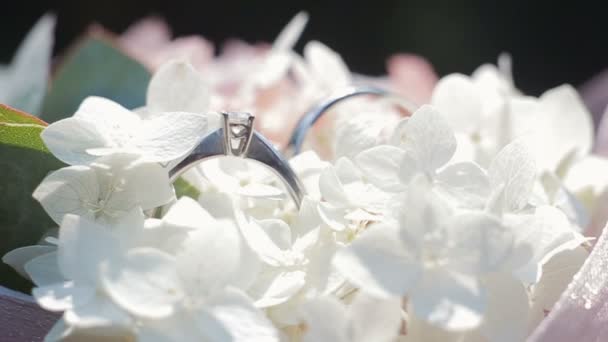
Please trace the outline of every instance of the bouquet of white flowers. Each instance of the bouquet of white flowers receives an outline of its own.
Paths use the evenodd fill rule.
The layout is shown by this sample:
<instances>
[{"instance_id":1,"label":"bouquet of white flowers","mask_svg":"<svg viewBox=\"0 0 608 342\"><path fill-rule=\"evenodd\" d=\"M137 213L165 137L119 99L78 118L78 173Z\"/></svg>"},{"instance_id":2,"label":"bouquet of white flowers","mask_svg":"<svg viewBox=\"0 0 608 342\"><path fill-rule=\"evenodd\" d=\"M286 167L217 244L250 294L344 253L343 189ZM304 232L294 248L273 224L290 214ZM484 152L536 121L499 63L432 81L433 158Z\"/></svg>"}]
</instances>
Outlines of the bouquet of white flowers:
<instances>
[{"instance_id":1,"label":"bouquet of white flowers","mask_svg":"<svg viewBox=\"0 0 608 342\"><path fill-rule=\"evenodd\" d=\"M31 116L7 106L0 107L0 139L8 197L0 212L12 213L4 229L16 238L3 244L4 261L35 284L31 294L43 309L62 313L45 340L238 341L422 341L570 341L576 336L598 341L608 336L601 328L604 286L608 278L603 266L607 262L608 244L602 237L588 256L607 218L608 160L593 154L594 121L574 88L564 84L537 97L523 95L513 84L509 56L501 56L498 65L483 65L470 76L452 73L437 81L431 67L419 57L405 55L392 57L388 77L372 78L351 73L339 55L318 41L307 43L301 56L292 50L308 18L301 12L286 27L270 47L233 43L217 58L203 38L161 39L147 45L137 40L164 25L154 20L143 22L118 39L96 31L79 45L55 72L50 88L46 89L53 17L44 17L20 49L10 73L0 73L0 91L24 78L12 92L0 93L0 101L40 116ZM306 112L337 91L354 84L377 86L393 96L356 96L338 100L307 133L303 152L287 156L290 133ZM215 134L245 139L239 154L189 162L187 171L175 172L200 149L212 148L207 138ZM283 169L293 173L297 190L285 185L285 174L247 156L248 140L244 133L272 141L267 149ZM230 130L224 110L246 111L255 115L255 127L239 121L238 130ZM33 40L47 42L48 48L26 46ZM41 67L26 71L21 65L27 62ZM98 71L89 68L104 58ZM28 197L32 194L44 213ZM32 73L39 79L18 75Z\"/></svg>"}]
</instances>

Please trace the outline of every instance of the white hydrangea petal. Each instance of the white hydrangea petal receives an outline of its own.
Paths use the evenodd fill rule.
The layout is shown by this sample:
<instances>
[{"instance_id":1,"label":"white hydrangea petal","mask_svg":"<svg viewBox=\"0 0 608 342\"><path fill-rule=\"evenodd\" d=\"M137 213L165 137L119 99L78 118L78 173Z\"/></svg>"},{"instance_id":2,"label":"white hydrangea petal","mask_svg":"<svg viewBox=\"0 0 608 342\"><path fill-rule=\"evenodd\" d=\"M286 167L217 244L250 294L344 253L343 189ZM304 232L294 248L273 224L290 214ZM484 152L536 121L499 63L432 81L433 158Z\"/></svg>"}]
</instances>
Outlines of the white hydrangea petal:
<instances>
[{"instance_id":1,"label":"white hydrangea petal","mask_svg":"<svg viewBox=\"0 0 608 342\"><path fill-rule=\"evenodd\" d=\"M180 198L176 203L172 205L168 212L162 217L163 224L170 228L188 231L191 230L204 229L209 225L213 224L215 220L200 204L193 199L185 196Z\"/></svg>"},{"instance_id":2,"label":"white hydrangea petal","mask_svg":"<svg viewBox=\"0 0 608 342\"><path fill-rule=\"evenodd\" d=\"M58 260L59 269L66 278L83 283L96 284L100 265L104 261L109 260L119 255L120 242L112 235L107 228L86 219L74 215L68 214L63 219L59 233Z\"/></svg>"},{"instance_id":3,"label":"white hydrangea petal","mask_svg":"<svg viewBox=\"0 0 608 342\"><path fill-rule=\"evenodd\" d=\"M451 270L472 275L479 275L497 271L507 262L513 251L514 237L511 231L502 225L501 222L485 212L480 211L478 212L468 212L454 216L451 224L447 229L448 239L451 243L449 249L449 262Z\"/></svg>"},{"instance_id":4,"label":"white hydrangea petal","mask_svg":"<svg viewBox=\"0 0 608 342\"><path fill-rule=\"evenodd\" d=\"M25 269L25 264L29 261L37 257L57 250L55 246L35 245L32 246L27 246L14 249L5 254L2 258L2 262L10 266L18 273L25 278L29 278L30 277Z\"/></svg>"},{"instance_id":5,"label":"white hydrangea petal","mask_svg":"<svg viewBox=\"0 0 608 342\"><path fill-rule=\"evenodd\" d=\"M41 137L49 151L57 158L63 162L71 165L88 164L95 160L97 157L88 153L88 149L103 148L110 144L109 139L100 133L95 125L89 122L76 118L67 118L53 123L46 127L41 133Z\"/></svg>"},{"instance_id":6,"label":"white hydrangea petal","mask_svg":"<svg viewBox=\"0 0 608 342\"><path fill-rule=\"evenodd\" d=\"M447 330L460 331L475 328L481 323L483 315L486 311L487 302L486 297L475 278L459 275L442 270L426 272L409 297L412 305L414 314L431 324Z\"/></svg>"},{"instance_id":7,"label":"white hydrangea petal","mask_svg":"<svg viewBox=\"0 0 608 342\"><path fill-rule=\"evenodd\" d=\"M213 332L219 341L229 341L230 337L225 328L216 320L208 314L200 310L197 312L197 316L205 316L205 320L193 316L191 312L181 310L170 316L168 318L143 321L137 329L137 336L139 341L160 342L171 342L175 341L186 342L199 342L207 337L201 333L200 329L204 329L209 336ZM197 327L200 323L202 327Z\"/></svg>"},{"instance_id":8,"label":"white hydrangea petal","mask_svg":"<svg viewBox=\"0 0 608 342\"><path fill-rule=\"evenodd\" d=\"M364 293L359 293L355 298L349 308L349 316L351 320L351 328L354 332L353 341L357 342L376 341L380 342L385 341L385 342L394 341L401 327L402 319L401 298L395 298L382 300L369 296Z\"/></svg>"},{"instance_id":9,"label":"white hydrangea petal","mask_svg":"<svg viewBox=\"0 0 608 342\"><path fill-rule=\"evenodd\" d=\"M409 185L416 177L425 171L421 169L420 165L416 159L416 156L412 152L408 150L403 155L399 165L398 175L401 183L405 185Z\"/></svg>"},{"instance_id":10,"label":"white hydrangea petal","mask_svg":"<svg viewBox=\"0 0 608 342\"><path fill-rule=\"evenodd\" d=\"M303 337L303 342L329 341L344 342L350 342L348 331L349 326L347 310L343 303L332 297L326 296L316 298L302 306L302 315L307 324L307 329Z\"/></svg>"},{"instance_id":11,"label":"white hydrangea petal","mask_svg":"<svg viewBox=\"0 0 608 342\"><path fill-rule=\"evenodd\" d=\"M345 86L349 84L351 80L350 73L347 66L339 55L323 44L317 41L309 41L304 48L304 56L317 82L319 82L321 86L326 87L332 90L338 87Z\"/></svg>"},{"instance_id":12,"label":"white hydrangea petal","mask_svg":"<svg viewBox=\"0 0 608 342\"><path fill-rule=\"evenodd\" d=\"M336 231L341 231L345 230L348 223L347 219L345 217L347 211L343 208L335 207L328 203L320 202L317 207L319 215L321 219L327 226Z\"/></svg>"},{"instance_id":13,"label":"white hydrangea petal","mask_svg":"<svg viewBox=\"0 0 608 342\"><path fill-rule=\"evenodd\" d=\"M301 35L309 19L308 13L302 11L297 13L281 31L275 40L273 44L273 50L291 50L295 45L297 41Z\"/></svg>"},{"instance_id":14,"label":"white hydrangea petal","mask_svg":"<svg viewBox=\"0 0 608 342\"><path fill-rule=\"evenodd\" d=\"M305 284L306 273L300 270L290 271L285 271L279 269L275 270L271 270L261 273L251 287L246 290L255 300L255 306L259 308L271 307L285 302L295 295Z\"/></svg>"},{"instance_id":15,"label":"white hydrangea petal","mask_svg":"<svg viewBox=\"0 0 608 342\"><path fill-rule=\"evenodd\" d=\"M247 253L247 248L234 222L222 219L202 229L192 232L184 242L182 250L177 254L177 271L186 292L192 297L204 297L215 291L228 285L245 286L250 282L250 273L254 271L252 263L256 257Z\"/></svg>"},{"instance_id":16,"label":"white hydrangea petal","mask_svg":"<svg viewBox=\"0 0 608 342\"><path fill-rule=\"evenodd\" d=\"M125 108L119 104L109 99L97 96L89 96L83 100L73 117L78 118L93 123L98 130L105 136L111 136L117 128L129 131L136 129L138 125L141 121L138 115Z\"/></svg>"},{"instance_id":17,"label":"white hydrangea petal","mask_svg":"<svg viewBox=\"0 0 608 342\"><path fill-rule=\"evenodd\" d=\"M415 316L411 309L411 304L408 305L407 330L407 336L399 336L399 342L463 342L465 332L446 330L430 324L422 319ZM483 340L465 340L468 342L488 342Z\"/></svg>"},{"instance_id":18,"label":"white hydrangea petal","mask_svg":"<svg viewBox=\"0 0 608 342\"><path fill-rule=\"evenodd\" d=\"M456 139L452 130L448 123L434 107L427 105L423 105L411 116L404 128L406 141L404 147L411 150L414 154L419 165L424 171L432 174L439 168L444 165L451 159L455 152L457 145Z\"/></svg>"},{"instance_id":19,"label":"white hydrangea petal","mask_svg":"<svg viewBox=\"0 0 608 342\"><path fill-rule=\"evenodd\" d=\"M85 217L89 219L95 219L94 212L85 206L87 203L96 204L100 196L100 186L95 171L88 167L84 166L73 166L60 169L49 174L34 191L33 196L42 206L49 215L56 223L60 224L66 214L73 214Z\"/></svg>"},{"instance_id":20,"label":"white hydrangea petal","mask_svg":"<svg viewBox=\"0 0 608 342\"><path fill-rule=\"evenodd\" d=\"M251 342L277 342L280 340L276 329L264 314L256 308L251 301L245 294L238 290L233 288L228 288L221 294L210 299L207 310L211 315L225 326L234 341ZM204 325L200 324L203 333L205 335ZM216 339L210 338L214 342Z\"/></svg>"},{"instance_id":21,"label":"white hydrangea petal","mask_svg":"<svg viewBox=\"0 0 608 342\"><path fill-rule=\"evenodd\" d=\"M273 231L268 232L264 229L262 227L260 223L252 220L252 221L241 223L241 231L244 238L255 253L259 255L261 260L269 265L278 266L280 265L283 258L281 247L282 242L279 236L272 237ZM291 238L287 245L291 246ZM278 240L279 244L274 240Z\"/></svg>"},{"instance_id":22,"label":"white hydrangea petal","mask_svg":"<svg viewBox=\"0 0 608 342\"><path fill-rule=\"evenodd\" d=\"M401 245L396 227L380 224L371 227L363 233L350 245L336 252L333 263L340 273L354 284L373 295L383 297L403 295L414 286L421 273L420 267L408 250Z\"/></svg>"},{"instance_id":23,"label":"white hydrangea petal","mask_svg":"<svg viewBox=\"0 0 608 342\"><path fill-rule=\"evenodd\" d=\"M329 167L322 171L319 180L319 186L322 197L325 201L335 204L342 204L344 205L349 202L344 187L339 178L334 167Z\"/></svg>"},{"instance_id":24,"label":"white hydrangea petal","mask_svg":"<svg viewBox=\"0 0 608 342\"><path fill-rule=\"evenodd\" d=\"M207 129L207 119L204 115L182 112L170 112L157 115L151 119L143 121L142 126L131 143L135 147L145 156L147 161L165 162L174 160L183 156L193 149L203 137Z\"/></svg>"},{"instance_id":25,"label":"white hydrangea petal","mask_svg":"<svg viewBox=\"0 0 608 342\"><path fill-rule=\"evenodd\" d=\"M172 60L163 64L155 73L150 81L147 92L147 109L155 113L172 112L186 112L203 114L208 110L209 102L209 87L199 72L188 62L181 60Z\"/></svg>"},{"instance_id":26,"label":"white hydrangea petal","mask_svg":"<svg viewBox=\"0 0 608 342\"><path fill-rule=\"evenodd\" d=\"M452 198L460 205L470 208L482 208L490 194L490 187L489 180L485 171L476 164L471 162L459 162L461 163L451 164L438 173L436 178L440 185L437 189Z\"/></svg>"},{"instance_id":27,"label":"white hydrangea petal","mask_svg":"<svg viewBox=\"0 0 608 342\"><path fill-rule=\"evenodd\" d=\"M434 89L430 103L437 108L440 112L450 114L445 117L455 131L469 134L477 132L483 113L482 97L478 88L469 77L461 74L450 74L440 79Z\"/></svg>"},{"instance_id":28,"label":"white hydrangea petal","mask_svg":"<svg viewBox=\"0 0 608 342\"><path fill-rule=\"evenodd\" d=\"M402 149L388 145L380 145L364 151L358 154L355 159L358 167L365 173L368 180L373 184L386 191L402 191L404 188L399 176L401 164L404 152Z\"/></svg>"},{"instance_id":29,"label":"white hydrangea petal","mask_svg":"<svg viewBox=\"0 0 608 342\"><path fill-rule=\"evenodd\" d=\"M338 178L343 184L358 182L362 181L362 174L360 169L348 158L342 157L337 160L334 164L335 171Z\"/></svg>"},{"instance_id":30,"label":"white hydrangea petal","mask_svg":"<svg viewBox=\"0 0 608 342\"><path fill-rule=\"evenodd\" d=\"M27 262L24 266L25 271L34 284L38 286L43 286L51 284L64 282L66 280L61 273L58 266L56 249L52 247L54 251L36 257Z\"/></svg>"},{"instance_id":31,"label":"white hydrangea petal","mask_svg":"<svg viewBox=\"0 0 608 342\"><path fill-rule=\"evenodd\" d=\"M124 192L133 192L136 196L137 204L145 210L155 208L168 203L175 198L174 191L169 178L168 171L160 165L156 163L143 162L139 162L128 169L128 175L125 180L128 188Z\"/></svg>"},{"instance_id":32,"label":"white hydrangea petal","mask_svg":"<svg viewBox=\"0 0 608 342\"><path fill-rule=\"evenodd\" d=\"M539 99L543 106L543 112L540 118L540 122L543 132L550 132L550 134L542 134L545 138L538 141L537 147L543 146L544 148L539 152L539 156L553 165L557 165L563 157L573 151L580 155L588 154L592 147L594 134L592 117L575 89L569 85L563 85L546 91Z\"/></svg>"},{"instance_id":33,"label":"white hydrangea petal","mask_svg":"<svg viewBox=\"0 0 608 342\"><path fill-rule=\"evenodd\" d=\"M113 332L125 331L132 327L133 321L132 317L126 312L118 307L106 296L102 294L96 294L92 299L85 304L76 306L65 312L64 319L67 324L77 329L103 329L104 336L112 335Z\"/></svg>"},{"instance_id":34,"label":"white hydrangea petal","mask_svg":"<svg viewBox=\"0 0 608 342\"><path fill-rule=\"evenodd\" d=\"M291 230L289 226L285 221L278 219L267 219L258 221L258 223L263 230L267 235L274 243L278 247L283 250L291 248L292 243L292 239Z\"/></svg>"},{"instance_id":35,"label":"white hydrangea petal","mask_svg":"<svg viewBox=\"0 0 608 342\"><path fill-rule=\"evenodd\" d=\"M530 297L531 309L530 325L535 326L543 320L547 312L551 310L575 275L582 266L589 255L589 252L584 247L580 246L570 250L564 250L556 254L543 265L541 278L534 286Z\"/></svg>"},{"instance_id":36,"label":"white hydrangea petal","mask_svg":"<svg viewBox=\"0 0 608 342\"><path fill-rule=\"evenodd\" d=\"M529 302L527 290L520 281L505 273L501 273L492 275L485 280L485 285L488 290L488 296L487 311L479 328L480 333L489 341L503 342L524 341L528 333Z\"/></svg>"},{"instance_id":37,"label":"white hydrangea petal","mask_svg":"<svg viewBox=\"0 0 608 342\"><path fill-rule=\"evenodd\" d=\"M69 309L76 305L81 305L89 301L95 295L95 289L88 286L80 286L76 285L71 281L58 283L33 288L32 293L38 304L43 308L50 311L64 311Z\"/></svg>"},{"instance_id":38,"label":"white hydrangea petal","mask_svg":"<svg viewBox=\"0 0 608 342\"><path fill-rule=\"evenodd\" d=\"M488 172L491 187L496 190L501 188L502 194L502 208L506 211L515 211L520 209L527 204L532 192L533 186L536 176L536 165L525 144L522 140L516 140L504 147L492 161L489 167Z\"/></svg>"},{"instance_id":39,"label":"white hydrangea petal","mask_svg":"<svg viewBox=\"0 0 608 342\"><path fill-rule=\"evenodd\" d=\"M104 269L102 277L102 283L105 290L115 303L133 315L146 318L162 318L171 315L174 311L175 303L179 301L183 296L176 270L175 258L167 253L151 248L137 248L128 252L124 258Z\"/></svg>"},{"instance_id":40,"label":"white hydrangea petal","mask_svg":"<svg viewBox=\"0 0 608 342\"><path fill-rule=\"evenodd\" d=\"M259 183L251 183L239 188L237 192L238 194L246 197L257 198L262 198L272 200L282 200L286 198L286 193L281 189L275 186Z\"/></svg>"},{"instance_id":41,"label":"white hydrangea petal","mask_svg":"<svg viewBox=\"0 0 608 342\"><path fill-rule=\"evenodd\" d=\"M392 216L396 218L400 226L400 238L402 242L410 248L416 248L425 234L430 234L442 228L450 214L450 210L446 203L432 191L431 185L425 177L419 176L414 179L410 184L406 195L393 210Z\"/></svg>"}]
</instances>

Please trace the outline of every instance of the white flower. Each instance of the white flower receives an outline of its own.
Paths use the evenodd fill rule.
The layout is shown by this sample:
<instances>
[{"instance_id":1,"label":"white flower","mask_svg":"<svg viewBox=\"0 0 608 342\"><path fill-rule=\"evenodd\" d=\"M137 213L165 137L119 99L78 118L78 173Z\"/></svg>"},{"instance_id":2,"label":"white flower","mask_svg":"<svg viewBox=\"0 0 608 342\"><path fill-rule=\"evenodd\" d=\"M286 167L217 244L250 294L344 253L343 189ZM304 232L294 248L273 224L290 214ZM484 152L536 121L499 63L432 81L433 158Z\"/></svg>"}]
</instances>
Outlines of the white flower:
<instances>
[{"instance_id":1,"label":"white flower","mask_svg":"<svg viewBox=\"0 0 608 342\"><path fill-rule=\"evenodd\" d=\"M243 235L251 247L260 257L263 263L262 267L254 282L247 292L254 298L256 307L266 307L275 306L285 302L291 298L306 285L311 259L317 258L317 248L320 237L319 231L321 222L315 209L315 203L305 198L299 213L291 227L286 222L276 219L269 219L258 221L248 220L244 217L240 218Z\"/></svg>"},{"instance_id":2,"label":"white flower","mask_svg":"<svg viewBox=\"0 0 608 342\"><path fill-rule=\"evenodd\" d=\"M451 330L469 329L479 325L486 310L487 298L479 278L489 273L501 270L510 255L513 241L512 234L490 215L479 211L468 211L452 214L442 201L430 191L429 185L420 178L410 185L406 200L398 207L397 222L386 221L371 227L350 245L336 254L334 263L353 284L374 295L386 297L408 295L414 314L435 325Z\"/></svg>"},{"instance_id":3,"label":"white flower","mask_svg":"<svg viewBox=\"0 0 608 342\"><path fill-rule=\"evenodd\" d=\"M109 230L85 219L69 214L64 217L59 234L58 248L55 259L64 280L54 283L41 284L33 290L33 294L39 304L44 308L51 311L64 311L63 322L77 329L88 329L103 326L119 329L130 329L133 322L129 315L112 303L99 286L99 276L102 265L111 259L120 257L122 250L120 239ZM32 267L38 266L38 270L42 271L41 265L51 261L50 256L41 261L44 255L29 262L26 266L33 263ZM33 274L33 279L40 278Z\"/></svg>"},{"instance_id":4,"label":"white flower","mask_svg":"<svg viewBox=\"0 0 608 342\"><path fill-rule=\"evenodd\" d=\"M358 154L354 159L369 181L386 191L393 192L404 191L413 178L420 174L425 176L434 183L437 191L455 200L458 204L472 208L479 207L484 203L489 191L489 187L487 177L484 171L474 163L468 162L463 162L448 164L454 155L457 143L451 128L439 112L430 106L426 105L421 107L409 118L403 120L396 128L391 140L394 145L381 145L373 147Z\"/></svg>"},{"instance_id":5,"label":"white flower","mask_svg":"<svg viewBox=\"0 0 608 342\"><path fill-rule=\"evenodd\" d=\"M154 248L146 247L131 249L122 260L115 260L102 274L103 287L116 304L143 320L137 332L142 339L173 340L183 338L187 340L234 341L278 341L276 331L260 311L256 311L250 299L241 291L252 283L256 268L256 259L242 239L235 224L228 220L214 220L209 216L203 217L193 212L188 218L198 229L191 231L182 244L182 248L175 256Z\"/></svg>"},{"instance_id":6,"label":"white flower","mask_svg":"<svg viewBox=\"0 0 608 342\"><path fill-rule=\"evenodd\" d=\"M181 157L188 153L202 138L207 126L207 117L198 114L182 112L172 112L155 115L149 119L143 119L137 114L126 109L110 100L98 97L87 97L73 116L56 122L48 126L41 135L47 147L57 158L66 163L74 165L89 164L99 157L117 152L123 152L135 154L147 161L162 162L168 162Z\"/></svg>"},{"instance_id":7,"label":"white flower","mask_svg":"<svg viewBox=\"0 0 608 342\"><path fill-rule=\"evenodd\" d=\"M36 23L22 42L19 47L10 65L0 65L0 102L36 115L40 114L40 109L46 90L50 71L53 40L53 32L56 22L54 15L46 14Z\"/></svg>"},{"instance_id":8,"label":"white flower","mask_svg":"<svg viewBox=\"0 0 608 342\"><path fill-rule=\"evenodd\" d=\"M401 314L400 299L379 300L360 293L355 298L351 304L346 305L333 297L320 297L302 306L302 314L306 325L302 341L306 342L323 341L348 342L364 342L368 341L383 342L393 341L397 335L401 325Z\"/></svg>"},{"instance_id":9,"label":"white flower","mask_svg":"<svg viewBox=\"0 0 608 342\"><path fill-rule=\"evenodd\" d=\"M79 165L62 168L48 175L34 192L33 197L39 201L43 207L55 222L60 223L66 214L76 214L91 220L99 220L106 223L115 223L128 213L136 208L146 210L155 208L171 201L174 196L167 171L158 164L150 162L134 161L134 156L126 154L113 154L98 159L89 166Z\"/></svg>"},{"instance_id":10,"label":"white flower","mask_svg":"<svg viewBox=\"0 0 608 342\"><path fill-rule=\"evenodd\" d=\"M319 212L323 220L328 226L337 231L343 231L352 224L356 227L363 223L371 221L379 221L382 217L388 197L385 193L373 185L366 182L360 170L348 158L340 158L334 165L327 168L321 173L319 180L319 186L323 201L318 204Z\"/></svg>"}]
</instances>

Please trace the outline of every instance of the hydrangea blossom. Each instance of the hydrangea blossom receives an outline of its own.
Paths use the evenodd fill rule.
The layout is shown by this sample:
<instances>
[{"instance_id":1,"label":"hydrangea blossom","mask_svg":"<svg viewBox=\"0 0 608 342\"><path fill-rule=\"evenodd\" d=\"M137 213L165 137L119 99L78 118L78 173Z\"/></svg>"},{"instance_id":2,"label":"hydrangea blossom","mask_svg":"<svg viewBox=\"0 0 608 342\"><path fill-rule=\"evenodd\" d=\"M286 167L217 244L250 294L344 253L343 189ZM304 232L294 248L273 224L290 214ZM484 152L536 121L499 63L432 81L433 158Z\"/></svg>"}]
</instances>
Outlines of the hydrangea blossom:
<instances>
[{"instance_id":1,"label":"hydrangea blossom","mask_svg":"<svg viewBox=\"0 0 608 342\"><path fill-rule=\"evenodd\" d=\"M308 42L301 57L292 50L308 18L299 14L264 52L240 45L213 62L211 57L195 67L184 60L172 60L159 67L149 85L146 106L131 111L105 98L88 97L73 116L48 126L41 135L52 154L70 165L47 176L33 194L59 226L57 237L46 237L45 244L17 249L2 258L37 284L32 293L43 308L64 313L47 337L50 342L64 338L121 337L146 341L487 341L522 341L551 308L585 258L583 208L600 208L596 200L608 184L594 168L607 162L589 154L591 131L587 114L572 89L564 85L537 98L523 96L513 85L508 64L481 67L472 77L451 74L440 80L429 103L405 114L386 101L363 98L333 110L335 116L311 134L317 151L307 151L289 160L308 193L299 209L287 202L284 189L270 171L244 160L225 158L205 162L182 176L199 191L198 198L176 198L167 172L219 124L213 110L234 106L261 112L260 129L273 133L269 119L286 112L300 113L333 90L362 78L351 73L341 57L320 42ZM248 69L221 74L236 65ZM160 206L166 207L158 216L150 215ZM286 131L285 121L279 121L280 131Z\"/></svg>"}]
</instances>

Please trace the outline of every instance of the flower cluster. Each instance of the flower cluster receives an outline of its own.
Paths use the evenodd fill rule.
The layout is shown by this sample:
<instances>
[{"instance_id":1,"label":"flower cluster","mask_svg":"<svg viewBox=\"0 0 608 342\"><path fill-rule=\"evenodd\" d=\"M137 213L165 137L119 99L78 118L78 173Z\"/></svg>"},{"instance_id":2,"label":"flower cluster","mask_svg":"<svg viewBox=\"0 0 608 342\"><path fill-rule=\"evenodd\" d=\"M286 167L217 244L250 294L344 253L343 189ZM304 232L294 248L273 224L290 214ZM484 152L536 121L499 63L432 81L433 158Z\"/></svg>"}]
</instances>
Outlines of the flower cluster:
<instances>
[{"instance_id":1,"label":"flower cluster","mask_svg":"<svg viewBox=\"0 0 608 342\"><path fill-rule=\"evenodd\" d=\"M36 284L32 294L43 308L64 313L47 337L50 342L68 337L132 338L145 341L523 341L551 308L587 256L583 232L602 215L598 202L607 190L608 161L592 155L593 123L574 89L563 85L537 98L521 94L513 84L507 59L502 57L499 67L484 65L471 76L451 74L439 80L430 98L406 116L388 100L363 98L353 99L338 108L322 129L312 132L313 149L294 156L289 162L304 185L307 194L299 208L287 200L286 191L272 172L247 160L227 157L206 161L188 171L180 180L195 190L189 196L177 197L168 174L207 134L221 127L216 108L250 109L263 118L262 125L285 121L277 116L301 112L328 92L350 84L355 79L339 56L321 43L310 42L301 57L291 50L306 19L298 15L268 52L250 59L236 80L210 71L209 76L184 60L172 60L162 65L149 83L146 106L132 111L101 97L88 97L73 116L51 124L41 133L46 146L59 159L69 165L48 175L33 194L59 228L57 234L46 237L43 244L14 250L3 258Z\"/></svg>"}]
</instances>

